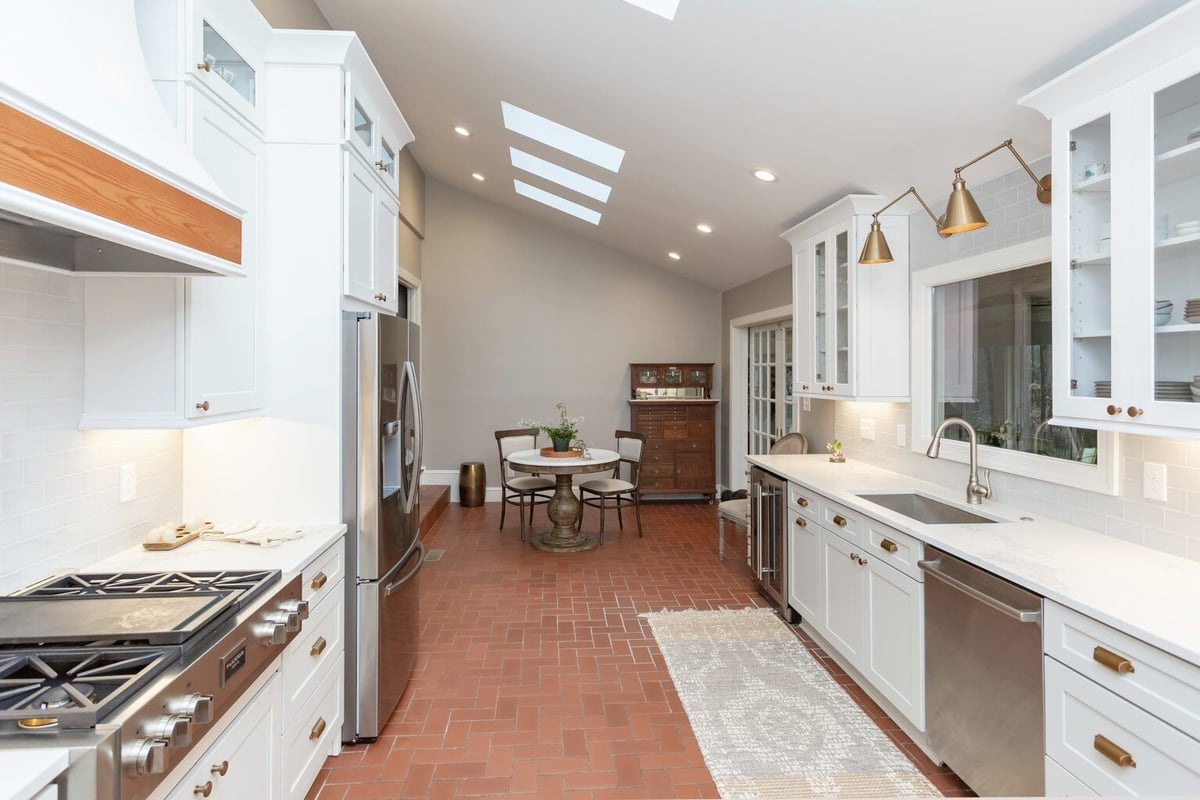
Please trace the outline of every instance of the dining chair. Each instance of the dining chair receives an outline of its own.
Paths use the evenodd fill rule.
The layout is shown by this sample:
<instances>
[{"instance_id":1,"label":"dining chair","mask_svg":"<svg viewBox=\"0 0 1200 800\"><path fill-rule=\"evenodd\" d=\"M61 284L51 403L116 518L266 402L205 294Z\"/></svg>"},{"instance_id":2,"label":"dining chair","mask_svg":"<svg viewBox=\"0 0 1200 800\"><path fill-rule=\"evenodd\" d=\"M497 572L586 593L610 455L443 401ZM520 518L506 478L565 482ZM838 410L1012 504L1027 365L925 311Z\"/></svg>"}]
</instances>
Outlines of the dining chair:
<instances>
[{"instance_id":1,"label":"dining chair","mask_svg":"<svg viewBox=\"0 0 1200 800\"><path fill-rule=\"evenodd\" d=\"M535 428L521 428L495 431L501 470L501 487L502 497L500 529L504 528L507 505L519 505L520 529L521 542L525 542L525 504L529 503L529 523L532 527L534 509L537 505L548 503L551 498L543 493L554 490L555 482L545 477L534 475L520 475L508 465L508 455L518 451L535 449L539 430Z\"/></svg>"},{"instance_id":2,"label":"dining chair","mask_svg":"<svg viewBox=\"0 0 1200 800\"><path fill-rule=\"evenodd\" d=\"M642 456L646 434L625 430L617 430L615 434L619 459L614 468L612 477L588 480L579 484L578 489L582 505L598 508L601 513L599 535L601 545L604 541L606 511L610 500L617 511L619 528L623 531L622 507L630 505L634 506L639 537L644 536L640 514L640 499L639 482ZM622 464L629 467L629 480L621 479ZM578 525L581 529L584 509L581 507Z\"/></svg>"},{"instance_id":3,"label":"dining chair","mask_svg":"<svg viewBox=\"0 0 1200 800\"><path fill-rule=\"evenodd\" d=\"M726 520L748 531L750 523L750 498L726 500L718 505L718 560L724 562L725 542L725 526ZM808 454L808 440L802 433L793 432L785 435L776 441L769 450L769 454ZM749 536L747 536L749 558Z\"/></svg>"}]
</instances>

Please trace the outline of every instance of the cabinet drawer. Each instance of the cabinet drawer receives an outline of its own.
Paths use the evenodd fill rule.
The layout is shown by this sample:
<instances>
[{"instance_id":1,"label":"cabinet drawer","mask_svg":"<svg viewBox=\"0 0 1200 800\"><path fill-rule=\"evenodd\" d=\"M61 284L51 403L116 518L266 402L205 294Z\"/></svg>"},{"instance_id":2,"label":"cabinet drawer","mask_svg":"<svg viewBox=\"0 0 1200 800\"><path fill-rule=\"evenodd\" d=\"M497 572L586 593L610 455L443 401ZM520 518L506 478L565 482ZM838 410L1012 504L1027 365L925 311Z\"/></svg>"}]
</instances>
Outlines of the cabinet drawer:
<instances>
[{"instance_id":1,"label":"cabinet drawer","mask_svg":"<svg viewBox=\"0 0 1200 800\"><path fill-rule=\"evenodd\" d=\"M657 453L674 453L674 443L665 441L661 439L648 439L644 444L644 448L646 455L644 459L650 454Z\"/></svg>"},{"instance_id":2,"label":"cabinet drawer","mask_svg":"<svg viewBox=\"0 0 1200 800\"><path fill-rule=\"evenodd\" d=\"M669 420L662 423L663 438L673 440L684 439L688 438L688 423L684 420Z\"/></svg>"},{"instance_id":3,"label":"cabinet drawer","mask_svg":"<svg viewBox=\"0 0 1200 800\"><path fill-rule=\"evenodd\" d=\"M697 406L689 407L687 410L689 420L694 422L699 421L713 421L715 418L714 407L709 404L704 406Z\"/></svg>"},{"instance_id":4,"label":"cabinet drawer","mask_svg":"<svg viewBox=\"0 0 1200 800\"><path fill-rule=\"evenodd\" d=\"M282 664L282 672L284 699L284 726L290 725L297 710L304 707L313 694L318 681L323 677L329 665L342 654L344 647L344 582L340 580L328 596L313 609L301 632L292 642L284 653Z\"/></svg>"},{"instance_id":5,"label":"cabinet drawer","mask_svg":"<svg viewBox=\"0 0 1200 800\"><path fill-rule=\"evenodd\" d=\"M1046 601L1044 613L1044 640L1046 653L1066 665L1195 738L1200 739L1200 669L1139 640L1055 603Z\"/></svg>"},{"instance_id":6,"label":"cabinet drawer","mask_svg":"<svg viewBox=\"0 0 1200 800\"><path fill-rule=\"evenodd\" d=\"M923 574L917 565L918 561L923 558L923 543L913 537L868 518L863 521L865 551L881 562L888 564L919 582L923 582Z\"/></svg>"},{"instance_id":7,"label":"cabinet drawer","mask_svg":"<svg viewBox=\"0 0 1200 800\"><path fill-rule=\"evenodd\" d=\"M643 492L650 491L655 491L676 490L676 483L673 474L671 477L659 478L653 478L640 481L640 488Z\"/></svg>"},{"instance_id":8,"label":"cabinet drawer","mask_svg":"<svg viewBox=\"0 0 1200 800\"><path fill-rule=\"evenodd\" d=\"M283 757L284 797L293 800L303 800L335 742L341 735L343 680L343 660L339 657L320 684L312 700L285 730Z\"/></svg>"},{"instance_id":9,"label":"cabinet drawer","mask_svg":"<svg viewBox=\"0 0 1200 800\"><path fill-rule=\"evenodd\" d=\"M712 439L702 440L689 439L682 441L675 442L677 452L681 452L685 451L690 452L711 452L713 449L713 443Z\"/></svg>"},{"instance_id":10,"label":"cabinet drawer","mask_svg":"<svg viewBox=\"0 0 1200 800\"><path fill-rule=\"evenodd\" d=\"M643 470L658 467L668 468L672 471L668 474L673 474L675 459L675 455L673 450L657 450L653 451L648 451L643 455L642 462L642 466Z\"/></svg>"},{"instance_id":11,"label":"cabinet drawer","mask_svg":"<svg viewBox=\"0 0 1200 800\"><path fill-rule=\"evenodd\" d=\"M650 478L666 478L673 477L675 473L674 458L667 459L662 463L646 463L644 460L641 470L641 476L643 480Z\"/></svg>"},{"instance_id":12,"label":"cabinet drawer","mask_svg":"<svg viewBox=\"0 0 1200 800\"><path fill-rule=\"evenodd\" d=\"M1099 794L1092 790L1051 758L1045 757L1045 797L1095 797Z\"/></svg>"},{"instance_id":13,"label":"cabinet drawer","mask_svg":"<svg viewBox=\"0 0 1200 800\"><path fill-rule=\"evenodd\" d=\"M1184 795L1200 793L1200 742L1190 737L1051 658L1045 658L1046 723L1047 755L1100 795ZM1117 761L1123 755L1131 760L1122 767Z\"/></svg>"},{"instance_id":14,"label":"cabinet drawer","mask_svg":"<svg viewBox=\"0 0 1200 800\"><path fill-rule=\"evenodd\" d=\"M308 600L312 609L333 591L334 586L340 583L344 577L344 546L343 539L339 539L303 570L302 581L303 599Z\"/></svg>"},{"instance_id":15,"label":"cabinet drawer","mask_svg":"<svg viewBox=\"0 0 1200 800\"><path fill-rule=\"evenodd\" d=\"M788 497L790 507L814 522L821 522L822 496L804 487L794 483L789 483Z\"/></svg>"},{"instance_id":16,"label":"cabinet drawer","mask_svg":"<svg viewBox=\"0 0 1200 800\"><path fill-rule=\"evenodd\" d=\"M826 499L822 502L820 509L820 521L823 526L855 544L861 544L863 540L863 518L855 512L830 500Z\"/></svg>"}]
</instances>

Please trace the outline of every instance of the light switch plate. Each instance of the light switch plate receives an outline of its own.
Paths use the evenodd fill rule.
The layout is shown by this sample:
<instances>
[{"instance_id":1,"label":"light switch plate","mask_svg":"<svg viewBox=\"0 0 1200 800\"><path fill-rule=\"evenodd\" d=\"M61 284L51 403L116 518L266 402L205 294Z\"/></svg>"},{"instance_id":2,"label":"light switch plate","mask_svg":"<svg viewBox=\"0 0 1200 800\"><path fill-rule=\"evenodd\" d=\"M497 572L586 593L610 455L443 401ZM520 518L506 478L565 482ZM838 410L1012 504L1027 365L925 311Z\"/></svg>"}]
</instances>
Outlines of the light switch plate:
<instances>
[{"instance_id":1,"label":"light switch plate","mask_svg":"<svg viewBox=\"0 0 1200 800\"><path fill-rule=\"evenodd\" d=\"M862 418L860 421L860 438L865 441L875 441L875 420L868 418Z\"/></svg>"},{"instance_id":2,"label":"light switch plate","mask_svg":"<svg viewBox=\"0 0 1200 800\"><path fill-rule=\"evenodd\" d=\"M802 411L807 412L811 412L811 398L805 396L802 400Z\"/></svg>"},{"instance_id":3,"label":"light switch plate","mask_svg":"<svg viewBox=\"0 0 1200 800\"><path fill-rule=\"evenodd\" d=\"M119 495L119 502L124 503L132 501L136 498L136 463L127 463L120 466Z\"/></svg>"},{"instance_id":4,"label":"light switch plate","mask_svg":"<svg viewBox=\"0 0 1200 800\"><path fill-rule=\"evenodd\" d=\"M1143 466L1143 492L1145 499L1167 502L1167 465L1147 462Z\"/></svg>"},{"instance_id":5,"label":"light switch plate","mask_svg":"<svg viewBox=\"0 0 1200 800\"><path fill-rule=\"evenodd\" d=\"M906 425L902 424L896 424L896 433L897 445L901 447L907 446L906 435Z\"/></svg>"}]
</instances>

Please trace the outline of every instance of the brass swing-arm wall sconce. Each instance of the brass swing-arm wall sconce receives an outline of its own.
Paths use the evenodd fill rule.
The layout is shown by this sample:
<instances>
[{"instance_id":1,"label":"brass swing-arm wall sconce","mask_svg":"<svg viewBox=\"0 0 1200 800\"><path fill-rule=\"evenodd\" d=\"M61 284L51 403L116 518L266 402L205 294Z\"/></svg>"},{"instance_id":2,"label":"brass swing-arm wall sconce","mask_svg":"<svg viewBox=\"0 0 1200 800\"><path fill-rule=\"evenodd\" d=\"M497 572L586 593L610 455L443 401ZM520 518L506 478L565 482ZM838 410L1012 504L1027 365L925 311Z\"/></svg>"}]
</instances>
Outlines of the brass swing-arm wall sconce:
<instances>
[{"instance_id":1,"label":"brass swing-arm wall sconce","mask_svg":"<svg viewBox=\"0 0 1200 800\"><path fill-rule=\"evenodd\" d=\"M962 170L1006 147L1037 186L1036 197L1041 204L1050 204L1052 196L1051 175L1047 174L1039 179L1012 145L1012 139L1008 139L992 149L956 168L946 212L941 218L936 217L913 187L909 189L875 213L859 262L863 264L890 263L893 259L882 232L877 216L909 193L915 195L927 213L935 222L939 235L944 237L985 227L988 223L968 189L961 175Z\"/></svg>"}]
</instances>

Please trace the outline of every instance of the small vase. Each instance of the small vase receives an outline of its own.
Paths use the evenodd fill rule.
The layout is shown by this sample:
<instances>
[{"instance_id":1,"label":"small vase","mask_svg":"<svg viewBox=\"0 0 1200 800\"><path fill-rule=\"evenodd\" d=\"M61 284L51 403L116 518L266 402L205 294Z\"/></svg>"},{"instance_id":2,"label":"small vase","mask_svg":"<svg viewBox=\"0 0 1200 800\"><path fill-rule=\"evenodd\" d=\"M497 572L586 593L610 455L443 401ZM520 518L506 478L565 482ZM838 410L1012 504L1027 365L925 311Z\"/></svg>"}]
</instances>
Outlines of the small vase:
<instances>
[{"instance_id":1,"label":"small vase","mask_svg":"<svg viewBox=\"0 0 1200 800\"><path fill-rule=\"evenodd\" d=\"M567 452L570 448L571 437L552 437L553 450L557 452Z\"/></svg>"},{"instance_id":2,"label":"small vase","mask_svg":"<svg viewBox=\"0 0 1200 800\"><path fill-rule=\"evenodd\" d=\"M830 455L829 461L835 463L841 463L845 462L845 458L844 453L838 452Z\"/></svg>"}]
</instances>

